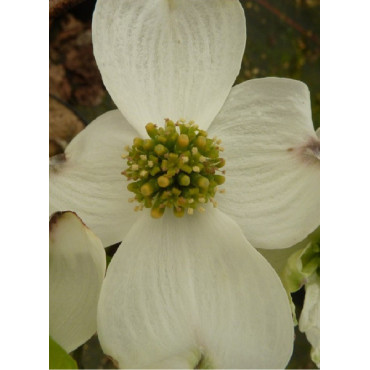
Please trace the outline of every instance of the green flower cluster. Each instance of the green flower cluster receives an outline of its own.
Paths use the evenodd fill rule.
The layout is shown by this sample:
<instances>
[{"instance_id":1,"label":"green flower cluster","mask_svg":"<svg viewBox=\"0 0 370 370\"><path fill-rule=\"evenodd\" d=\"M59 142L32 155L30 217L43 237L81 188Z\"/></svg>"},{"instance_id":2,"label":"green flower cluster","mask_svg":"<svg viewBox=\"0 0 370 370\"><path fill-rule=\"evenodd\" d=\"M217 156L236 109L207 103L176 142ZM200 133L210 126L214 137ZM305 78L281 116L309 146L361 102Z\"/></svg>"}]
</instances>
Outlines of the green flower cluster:
<instances>
[{"instance_id":1,"label":"green flower cluster","mask_svg":"<svg viewBox=\"0 0 370 370\"><path fill-rule=\"evenodd\" d=\"M320 241L309 241L305 247L297 251L290 256L284 269L281 274L284 285L289 292L296 292L312 278L312 276L316 275L320 278Z\"/></svg>"},{"instance_id":2,"label":"green flower cluster","mask_svg":"<svg viewBox=\"0 0 370 370\"><path fill-rule=\"evenodd\" d=\"M128 167L122 174L132 181L127 187L136 196L129 201L137 201L141 204L134 209L139 210L150 207L152 217L159 218L164 214L166 208L172 208L175 215L181 217L186 213L192 215L195 209L204 213L202 205L210 201L215 207L218 203L213 199L217 191L217 186L225 182L224 172L220 169L225 165L225 160L219 157L219 152L224 150L220 145L221 141L216 138L211 139L207 137L207 132L199 129L193 121L188 122L181 120L176 123L166 118L164 129L150 122L145 126L150 139L135 138L132 147L127 147L128 154L121 156L126 159Z\"/></svg>"}]
</instances>

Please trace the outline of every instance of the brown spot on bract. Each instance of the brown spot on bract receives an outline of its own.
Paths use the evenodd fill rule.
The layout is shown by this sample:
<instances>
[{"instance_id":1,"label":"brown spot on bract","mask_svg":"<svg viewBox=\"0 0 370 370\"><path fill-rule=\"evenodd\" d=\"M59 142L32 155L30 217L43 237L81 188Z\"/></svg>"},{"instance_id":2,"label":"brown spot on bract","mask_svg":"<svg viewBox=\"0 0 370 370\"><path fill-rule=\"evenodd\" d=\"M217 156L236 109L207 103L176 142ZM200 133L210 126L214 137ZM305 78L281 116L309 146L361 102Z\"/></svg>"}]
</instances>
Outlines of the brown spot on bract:
<instances>
[{"instance_id":1,"label":"brown spot on bract","mask_svg":"<svg viewBox=\"0 0 370 370\"><path fill-rule=\"evenodd\" d=\"M53 228L57 223L60 218L63 214L65 212L63 212L57 211L59 212L55 212L51 217L49 221L49 232L51 232Z\"/></svg>"},{"instance_id":2,"label":"brown spot on bract","mask_svg":"<svg viewBox=\"0 0 370 370\"><path fill-rule=\"evenodd\" d=\"M51 232L53 228L59 222L61 218L67 216L67 217L72 215L73 216L77 218L81 223L83 226L87 228L87 226L77 214L73 211L56 211L51 217L49 221L49 231Z\"/></svg>"}]
</instances>

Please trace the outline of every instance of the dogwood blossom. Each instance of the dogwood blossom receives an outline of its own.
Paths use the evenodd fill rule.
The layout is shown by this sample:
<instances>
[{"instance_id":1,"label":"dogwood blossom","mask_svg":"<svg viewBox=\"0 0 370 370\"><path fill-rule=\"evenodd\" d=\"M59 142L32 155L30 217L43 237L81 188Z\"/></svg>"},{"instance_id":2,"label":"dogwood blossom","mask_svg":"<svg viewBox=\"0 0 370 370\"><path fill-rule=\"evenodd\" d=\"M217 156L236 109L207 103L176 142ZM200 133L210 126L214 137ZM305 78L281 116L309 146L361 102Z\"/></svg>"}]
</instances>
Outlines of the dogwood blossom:
<instances>
[{"instance_id":1,"label":"dogwood blossom","mask_svg":"<svg viewBox=\"0 0 370 370\"><path fill-rule=\"evenodd\" d=\"M319 228L306 238L292 247L286 249L274 250L260 250L261 254L269 261L281 278L284 286L289 294L297 291L303 287L305 288L305 297L302 311L299 317L299 322L295 319L296 324L299 324L299 330L306 334L307 339L311 345L311 358L319 368L320 366L320 240L320 232ZM294 318L296 309L293 301L290 301Z\"/></svg>"},{"instance_id":2,"label":"dogwood blossom","mask_svg":"<svg viewBox=\"0 0 370 370\"><path fill-rule=\"evenodd\" d=\"M100 116L75 138L66 149L64 158L52 158L50 176L51 211L74 209L106 245L123 241L111 262L102 288L98 309L98 334L103 350L119 362L120 367L137 368L185 368L206 367L229 368L280 368L286 365L292 352L293 324L287 296L275 271L253 247L282 248L300 240L317 227L319 212L319 142L312 125L309 91L303 83L287 79L269 78L249 81L231 88L239 70L246 39L245 16L238 0L98 0L93 20L93 42L95 56L105 84L119 109ZM153 219L147 210L134 213L132 204L127 202L131 194L123 182L123 148L146 138L146 123L161 124L167 117L177 122L195 122L204 135L221 137L226 163L225 193L217 193L218 209L206 204L179 218L166 210L160 219ZM146 198L148 208L154 200L152 192L141 190L142 198ZM152 167L145 153L141 155L147 173ZM200 166L192 166L188 177L201 173ZM161 165L162 175L173 181L166 168ZM167 188L175 195L173 183ZM179 183L177 191L186 193ZM148 173L139 174L144 180Z\"/></svg>"},{"instance_id":3,"label":"dogwood blossom","mask_svg":"<svg viewBox=\"0 0 370 370\"><path fill-rule=\"evenodd\" d=\"M106 260L104 249L100 240L86 227L78 216L72 212L60 212L54 214L50 220L49 247L50 268L49 283L49 296L50 300L49 315L49 331L52 338L69 353L85 342L96 332L96 317L98 300L105 272Z\"/></svg>"},{"instance_id":4,"label":"dogwood blossom","mask_svg":"<svg viewBox=\"0 0 370 370\"><path fill-rule=\"evenodd\" d=\"M305 285L305 298L302 312L301 313L299 321L299 330L305 333L308 340L312 347L311 352L311 358L319 368L320 366L320 280L319 276L316 274L310 278L310 279Z\"/></svg>"}]
</instances>

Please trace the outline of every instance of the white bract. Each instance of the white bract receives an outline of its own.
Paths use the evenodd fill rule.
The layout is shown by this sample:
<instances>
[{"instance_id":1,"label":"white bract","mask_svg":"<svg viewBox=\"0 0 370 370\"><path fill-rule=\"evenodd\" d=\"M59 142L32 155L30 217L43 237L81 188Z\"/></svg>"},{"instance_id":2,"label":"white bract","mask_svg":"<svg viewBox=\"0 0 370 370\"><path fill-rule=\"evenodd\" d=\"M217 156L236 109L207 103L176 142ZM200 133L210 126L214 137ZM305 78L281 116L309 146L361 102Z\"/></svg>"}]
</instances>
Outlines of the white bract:
<instances>
[{"instance_id":1,"label":"white bract","mask_svg":"<svg viewBox=\"0 0 370 370\"><path fill-rule=\"evenodd\" d=\"M49 284L49 296L50 300L49 315L49 332L51 337L69 353L85 342L96 332L96 321L97 305L106 267L106 260L104 248L100 240L86 227L78 216L72 212L60 212L53 215L50 221L49 248L50 267Z\"/></svg>"},{"instance_id":2,"label":"white bract","mask_svg":"<svg viewBox=\"0 0 370 370\"><path fill-rule=\"evenodd\" d=\"M236 368L283 368L290 359L293 342L293 324L287 296L278 277L270 265L253 247L270 248L286 248L301 240L319 225L319 142L312 125L309 91L303 83L288 79L270 78L248 81L232 88L240 67L246 39L245 19L243 10L238 0L98 0L93 20L93 37L94 53L105 84L118 108L99 117L77 136L66 149L64 161L52 160L50 179L51 211L73 209L102 240L105 246L123 241L109 267L102 289L98 310L98 334L104 351L119 362L121 368L192 368L197 367ZM195 122L203 130L222 139L226 169L225 194L217 194L218 209L205 204L203 213L196 211L178 219L169 210L159 219L153 219L148 211L135 212L121 172L124 168L123 149L138 136L146 138L145 124L152 122L161 125L166 118Z\"/></svg>"},{"instance_id":3,"label":"white bract","mask_svg":"<svg viewBox=\"0 0 370 370\"><path fill-rule=\"evenodd\" d=\"M302 311L299 317L299 330L305 334L312 347L311 352L311 358L319 368L320 366L320 268L320 245L319 247L320 230L317 229L303 241L290 248L277 250L259 250L262 254L270 263L281 278L284 286L289 294L297 291L304 286L306 292ZM295 305L291 301L293 315L295 316Z\"/></svg>"},{"instance_id":4,"label":"white bract","mask_svg":"<svg viewBox=\"0 0 370 370\"><path fill-rule=\"evenodd\" d=\"M305 298L303 308L299 320L299 329L306 334L306 336L312 347L311 352L311 358L319 368L320 366L320 279L316 273L305 285Z\"/></svg>"}]
</instances>

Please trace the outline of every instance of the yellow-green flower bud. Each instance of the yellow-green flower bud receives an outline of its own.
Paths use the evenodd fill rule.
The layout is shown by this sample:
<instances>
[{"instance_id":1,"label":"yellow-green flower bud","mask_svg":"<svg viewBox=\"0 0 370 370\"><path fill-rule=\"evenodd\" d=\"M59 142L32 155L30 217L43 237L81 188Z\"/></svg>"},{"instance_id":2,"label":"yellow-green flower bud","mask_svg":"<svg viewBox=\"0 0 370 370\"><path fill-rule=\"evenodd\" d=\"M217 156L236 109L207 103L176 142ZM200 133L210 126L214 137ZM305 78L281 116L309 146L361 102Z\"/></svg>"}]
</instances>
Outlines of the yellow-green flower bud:
<instances>
[{"instance_id":1,"label":"yellow-green flower bud","mask_svg":"<svg viewBox=\"0 0 370 370\"><path fill-rule=\"evenodd\" d=\"M146 197L147 197L153 194L155 189L154 189L153 185L148 182L141 186L140 190L142 195Z\"/></svg>"},{"instance_id":2,"label":"yellow-green flower bud","mask_svg":"<svg viewBox=\"0 0 370 370\"><path fill-rule=\"evenodd\" d=\"M186 149L188 147L189 143L189 137L185 134L180 134L178 138L177 139L177 143L179 147L179 148Z\"/></svg>"},{"instance_id":3,"label":"yellow-green flower bud","mask_svg":"<svg viewBox=\"0 0 370 370\"><path fill-rule=\"evenodd\" d=\"M170 179L168 177L164 176L159 176L157 180L158 184L161 188L165 188L169 186L170 184Z\"/></svg>"}]
</instances>

